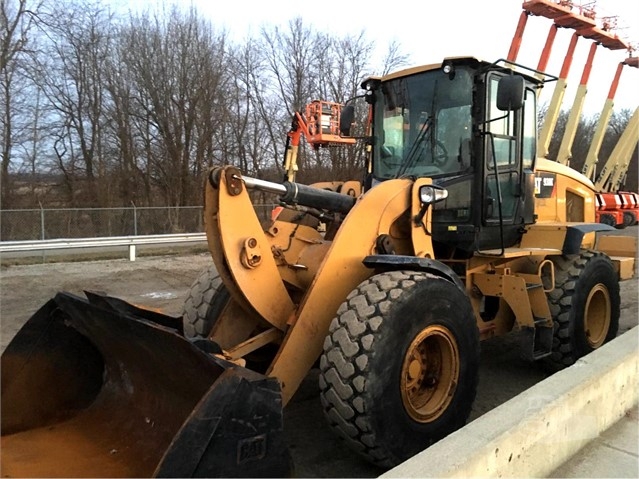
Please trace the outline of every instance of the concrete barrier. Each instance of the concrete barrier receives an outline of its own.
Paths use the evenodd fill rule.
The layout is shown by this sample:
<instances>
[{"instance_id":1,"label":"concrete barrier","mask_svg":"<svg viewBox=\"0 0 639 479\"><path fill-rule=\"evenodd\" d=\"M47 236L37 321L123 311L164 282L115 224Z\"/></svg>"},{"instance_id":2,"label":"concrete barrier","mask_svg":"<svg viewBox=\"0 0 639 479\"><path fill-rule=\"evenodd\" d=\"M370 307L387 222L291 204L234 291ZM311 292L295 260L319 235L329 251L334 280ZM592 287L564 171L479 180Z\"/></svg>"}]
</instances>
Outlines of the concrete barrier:
<instances>
[{"instance_id":1,"label":"concrete barrier","mask_svg":"<svg viewBox=\"0 0 639 479\"><path fill-rule=\"evenodd\" d=\"M557 373L480 417L466 426L407 461L385 473L381 477L546 477L593 439L616 422L639 401L639 326L618 337L564 370Z\"/></svg>"}]
</instances>

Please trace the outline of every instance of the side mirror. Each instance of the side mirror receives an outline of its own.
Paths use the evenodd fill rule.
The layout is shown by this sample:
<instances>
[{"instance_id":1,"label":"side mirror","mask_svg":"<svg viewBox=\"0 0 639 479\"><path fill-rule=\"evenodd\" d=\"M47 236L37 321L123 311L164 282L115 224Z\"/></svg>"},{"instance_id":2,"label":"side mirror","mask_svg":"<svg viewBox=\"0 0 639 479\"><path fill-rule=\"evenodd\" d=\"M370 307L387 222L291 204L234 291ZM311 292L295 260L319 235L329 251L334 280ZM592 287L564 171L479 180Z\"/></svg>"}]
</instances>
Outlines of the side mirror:
<instances>
[{"instance_id":1,"label":"side mirror","mask_svg":"<svg viewBox=\"0 0 639 479\"><path fill-rule=\"evenodd\" d=\"M524 102L525 82L523 77L516 75L510 75L501 78L499 81L497 91L497 108L502 111L515 111L523 108Z\"/></svg>"},{"instance_id":2,"label":"side mirror","mask_svg":"<svg viewBox=\"0 0 639 479\"><path fill-rule=\"evenodd\" d=\"M355 113L355 107L352 105L345 105L341 111L339 124L340 134L343 136L350 136L350 132L351 126L353 122Z\"/></svg>"}]
</instances>

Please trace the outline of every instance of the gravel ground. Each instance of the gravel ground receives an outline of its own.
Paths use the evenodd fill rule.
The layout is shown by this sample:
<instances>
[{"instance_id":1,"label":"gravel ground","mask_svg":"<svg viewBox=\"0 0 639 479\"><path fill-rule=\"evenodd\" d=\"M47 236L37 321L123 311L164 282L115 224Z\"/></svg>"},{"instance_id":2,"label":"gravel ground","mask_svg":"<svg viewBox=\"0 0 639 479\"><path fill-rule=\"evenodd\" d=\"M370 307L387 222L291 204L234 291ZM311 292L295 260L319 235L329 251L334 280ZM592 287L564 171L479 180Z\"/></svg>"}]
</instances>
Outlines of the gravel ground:
<instances>
[{"instance_id":1,"label":"gravel ground","mask_svg":"<svg viewBox=\"0 0 639 479\"><path fill-rule=\"evenodd\" d=\"M192 282L200 272L211 264L210 255L204 253L179 256L143 257L134 262L123 259L83 262L22 265L3 267L0 271L0 344L2 351L25 321L59 290L79 294L84 290L100 291L136 304L159 308L171 315L179 315L183 301ZM356 457L335 438L327 426L322 413L318 395L317 370L312 370L285 411L285 426L298 477L374 477L383 472ZM518 342L510 337L492 339L482 344L482 358L479 389L471 420L509 399L546 377L542 370L520 358ZM622 309L620 335L638 324L638 287L636 279L621 283Z\"/></svg>"},{"instance_id":2,"label":"gravel ground","mask_svg":"<svg viewBox=\"0 0 639 479\"><path fill-rule=\"evenodd\" d=\"M133 303L162 309L169 315L180 315L182 304L191 284L199 272L205 269L212 261L209 254L199 254L186 256L142 257L133 262L123 259L115 259L99 261L37 264L2 267L0 274L1 347L2 351L22 324L49 299L60 291L82 295L84 290L103 292Z\"/></svg>"}]
</instances>

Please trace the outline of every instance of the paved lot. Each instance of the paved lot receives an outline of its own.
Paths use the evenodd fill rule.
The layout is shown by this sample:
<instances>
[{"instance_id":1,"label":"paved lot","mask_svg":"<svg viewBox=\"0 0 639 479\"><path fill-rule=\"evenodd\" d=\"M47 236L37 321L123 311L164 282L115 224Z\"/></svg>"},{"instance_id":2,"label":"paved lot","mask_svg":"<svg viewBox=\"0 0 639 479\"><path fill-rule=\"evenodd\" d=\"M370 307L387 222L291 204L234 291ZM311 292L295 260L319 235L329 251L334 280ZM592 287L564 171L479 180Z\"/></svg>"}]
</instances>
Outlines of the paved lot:
<instances>
[{"instance_id":1,"label":"paved lot","mask_svg":"<svg viewBox=\"0 0 639 479\"><path fill-rule=\"evenodd\" d=\"M185 256L143 257L132 263L123 259L69 263L56 263L3 267L0 273L0 306L1 328L0 346L3 351L13 336L30 316L59 290L80 294L84 290L102 291L131 302L161 308L169 314L179 315L183 299L192 281L211 261L207 253ZM326 425L319 402L316 370L312 370L287 408L285 415L285 425L298 477L375 477L383 472L355 456L336 439ZM513 338L505 337L483 342L479 389L471 420L490 410L546 377L540 368L521 359L519 355L519 345ZM622 315L620 329L620 335L639 323L637 280L622 283Z\"/></svg>"},{"instance_id":2,"label":"paved lot","mask_svg":"<svg viewBox=\"0 0 639 479\"><path fill-rule=\"evenodd\" d=\"M639 478L639 407L635 406L619 421L610 428L602 433L598 438L586 446L568 461L554 471L549 477L556 478L573 478L596 477L621 478Z\"/></svg>"}]
</instances>

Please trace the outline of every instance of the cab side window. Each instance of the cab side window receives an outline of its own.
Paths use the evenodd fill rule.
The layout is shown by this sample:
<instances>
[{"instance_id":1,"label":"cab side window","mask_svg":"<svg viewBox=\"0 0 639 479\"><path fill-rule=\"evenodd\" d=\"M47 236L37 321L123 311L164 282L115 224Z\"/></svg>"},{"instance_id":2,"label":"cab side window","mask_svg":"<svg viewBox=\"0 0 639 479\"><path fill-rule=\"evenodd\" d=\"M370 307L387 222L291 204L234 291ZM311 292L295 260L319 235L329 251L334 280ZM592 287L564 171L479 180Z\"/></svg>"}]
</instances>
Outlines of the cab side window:
<instances>
[{"instance_id":1,"label":"cab side window","mask_svg":"<svg viewBox=\"0 0 639 479\"><path fill-rule=\"evenodd\" d=\"M529 89L526 89L525 94L525 101L523 115L523 142L522 161L524 169L532 170L536 154L536 143L537 139L536 132L536 121L537 123L536 112L535 95L533 91Z\"/></svg>"},{"instance_id":2,"label":"cab side window","mask_svg":"<svg viewBox=\"0 0 639 479\"><path fill-rule=\"evenodd\" d=\"M514 126L513 115L505 115L505 113L497 108L497 88L499 77L493 76L490 80L489 93L490 91L488 118L488 129L492 133L495 158L498 168L504 166L513 165L516 161L516 142ZM494 166L491 160L488 165L491 170Z\"/></svg>"}]
</instances>

